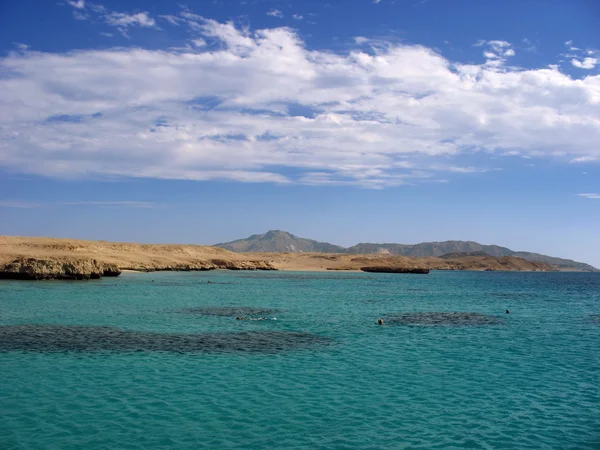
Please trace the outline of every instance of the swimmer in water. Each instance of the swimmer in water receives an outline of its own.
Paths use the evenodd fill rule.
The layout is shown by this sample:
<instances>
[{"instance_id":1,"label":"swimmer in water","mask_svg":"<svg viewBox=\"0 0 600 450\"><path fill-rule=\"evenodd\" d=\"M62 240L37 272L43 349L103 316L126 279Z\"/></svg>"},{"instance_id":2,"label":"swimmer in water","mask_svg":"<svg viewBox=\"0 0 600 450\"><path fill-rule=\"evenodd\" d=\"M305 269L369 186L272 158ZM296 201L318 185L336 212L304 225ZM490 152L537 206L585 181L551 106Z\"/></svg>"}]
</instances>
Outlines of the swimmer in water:
<instances>
[{"instance_id":1,"label":"swimmer in water","mask_svg":"<svg viewBox=\"0 0 600 450\"><path fill-rule=\"evenodd\" d=\"M506 310L506 314L509 314L510 312L507 308Z\"/></svg>"},{"instance_id":2,"label":"swimmer in water","mask_svg":"<svg viewBox=\"0 0 600 450\"><path fill-rule=\"evenodd\" d=\"M379 318L377 322L379 325L384 325L384 322L382 318Z\"/></svg>"}]
</instances>

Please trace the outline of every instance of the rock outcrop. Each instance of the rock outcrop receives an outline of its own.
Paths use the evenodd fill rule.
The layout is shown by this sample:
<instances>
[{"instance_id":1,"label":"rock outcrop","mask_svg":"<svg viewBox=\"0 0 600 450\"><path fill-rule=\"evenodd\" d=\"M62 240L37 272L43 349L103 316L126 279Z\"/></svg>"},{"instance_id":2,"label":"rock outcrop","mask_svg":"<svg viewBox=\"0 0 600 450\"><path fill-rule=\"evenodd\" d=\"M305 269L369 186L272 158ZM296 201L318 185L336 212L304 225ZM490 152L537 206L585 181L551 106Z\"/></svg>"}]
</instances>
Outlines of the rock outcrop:
<instances>
[{"instance_id":1,"label":"rock outcrop","mask_svg":"<svg viewBox=\"0 0 600 450\"><path fill-rule=\"evenodd\" d=\"M414 274L427 274L431 271L427 268L407 268L384 266L371 266L369 267L362 267L361 271L367 272L384 273Z\"/></svg>"},{"instance_id":2,"label":"rock outcrop","mask_svg":"<svg viewBox=\"0 0 600 450\"><path fill-rule=\"evenodd\" d=\"M79 259L75 258L63 259L41 259L20 257L7 264L0 268L0 278L7 279L36 280L58 279L67 280L80 280L95 279L105 276L117 276L121 274L121 271L116 264L103 263L93 259Z\"/></svg>"},{"instance_id":3,"label":"rock outcrop","mask_svg":"<svg viewBox=\"0 0 600 450\"><path fill-rule=\"evenodd\" d=\"M119 276L122 272L118 264L102 262L94 259L82 258L35 258L19 257L0 267L0 279L41 280L59 279L64 280L82 280L97 279L102 277ZM272 264L266 261L254 261L250 260L232 261L217 259L202 261L196 263L186 264L181 263L177 264L125 267L123 269L151 272L156 271L206 271L219 269L236 270L277 270Z\"/></svg>"},{"instance_id":4,"label":"rock outcrop","mask_svg":"<svg viewBox=\"0 0 600 450\"><path fill-rule=\"evenodd\" d=\"M278 270L270 262L258 260L235 260L213 259L205 261L198 261L190 263L156 264L147 265L145 264L123 267L124 270L129 270L146 272L163 271L193 271L228 270Z\"/></svg>"}]
</instances>

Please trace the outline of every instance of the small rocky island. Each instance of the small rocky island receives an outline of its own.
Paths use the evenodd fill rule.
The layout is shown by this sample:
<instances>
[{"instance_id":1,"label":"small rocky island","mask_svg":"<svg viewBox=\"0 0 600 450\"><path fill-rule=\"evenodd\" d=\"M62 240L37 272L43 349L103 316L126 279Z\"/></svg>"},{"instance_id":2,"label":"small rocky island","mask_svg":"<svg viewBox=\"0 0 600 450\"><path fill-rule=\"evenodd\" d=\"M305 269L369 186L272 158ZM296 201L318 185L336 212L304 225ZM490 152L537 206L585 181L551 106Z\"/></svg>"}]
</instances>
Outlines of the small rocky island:
<instances>
[{"instance_id":1,"label":"small rocky island","mask_svg":"<svg viewBox=\"0 0 600 450\"><path fill-rule=\"evenodd\" d=\"M371 267L362 267L361 271L367 272L384 273L410 274L429 274L430 269L426 268L404 268L400 267L380 266L375 266Z\"/></svg>"}]
</instances>

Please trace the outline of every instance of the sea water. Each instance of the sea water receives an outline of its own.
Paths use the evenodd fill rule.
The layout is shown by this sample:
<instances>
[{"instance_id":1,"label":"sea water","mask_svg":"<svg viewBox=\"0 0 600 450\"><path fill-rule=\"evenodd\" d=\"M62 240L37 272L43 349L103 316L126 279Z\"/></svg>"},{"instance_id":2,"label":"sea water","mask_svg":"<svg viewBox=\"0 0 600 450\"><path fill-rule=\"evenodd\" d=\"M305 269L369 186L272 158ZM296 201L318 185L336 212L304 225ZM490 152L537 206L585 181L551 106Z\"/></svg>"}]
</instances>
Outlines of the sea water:
<instances>
[{"instance_id":1,"label":"sea water","mask_svg":"<svg viewBox=\"0 0 600 450\"><path fill-rule=\"evenodd\" d=\"M265 448L600 448L600 273L433 272L428 275L272 272L128 273L116 278L85 282L0 282L0 447L4 449ZM444 316L437 323L376 323L400 313L473 312L495 318L490 323L445 321ZM228 315L200 314L222 306L270 309L277 320L244 321ZM218 340L213 346L188 347L176 339L199 333ZM278 346L272 339L297 332L313 338ZM242 332L253 345L233 345L226 338ZM124 346L115 328L137 338L133 347ZM74 327L83 334L100 329L81 341L67 334ZM144 348L143 339L169 342L167 346ZM18 333L29 329L28 341Z\"/></svg>"}]
</instances>

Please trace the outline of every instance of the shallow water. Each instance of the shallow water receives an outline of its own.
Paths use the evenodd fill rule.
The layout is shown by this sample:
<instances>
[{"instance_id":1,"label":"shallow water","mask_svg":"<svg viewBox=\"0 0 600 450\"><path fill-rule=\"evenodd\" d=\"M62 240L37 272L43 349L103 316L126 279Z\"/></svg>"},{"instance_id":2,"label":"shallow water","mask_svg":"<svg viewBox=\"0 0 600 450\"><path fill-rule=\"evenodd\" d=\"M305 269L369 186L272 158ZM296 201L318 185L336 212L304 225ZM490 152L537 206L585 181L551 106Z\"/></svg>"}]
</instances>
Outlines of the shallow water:
<instances>
[{"instance_id":1,"label":"shallow water","mask_svg":"<svg viewBox=\"0 0 600 450\"><path fill-rule=\"evenodd\" d=\"M600 448L600 274L433 272L428 275L340 273L249 272L125 274L117 278L89 282L0 282L0 448ZM228 313L235 310L220 310L221 307L252 308L242 311L277 311L277 321L238 321ZM377 317L404 318L390 326L377 326ZM226 315L187 314L196 311L229 311ZM460 312L460 316L436 313Z\"/></svg>"}]
</instances>

